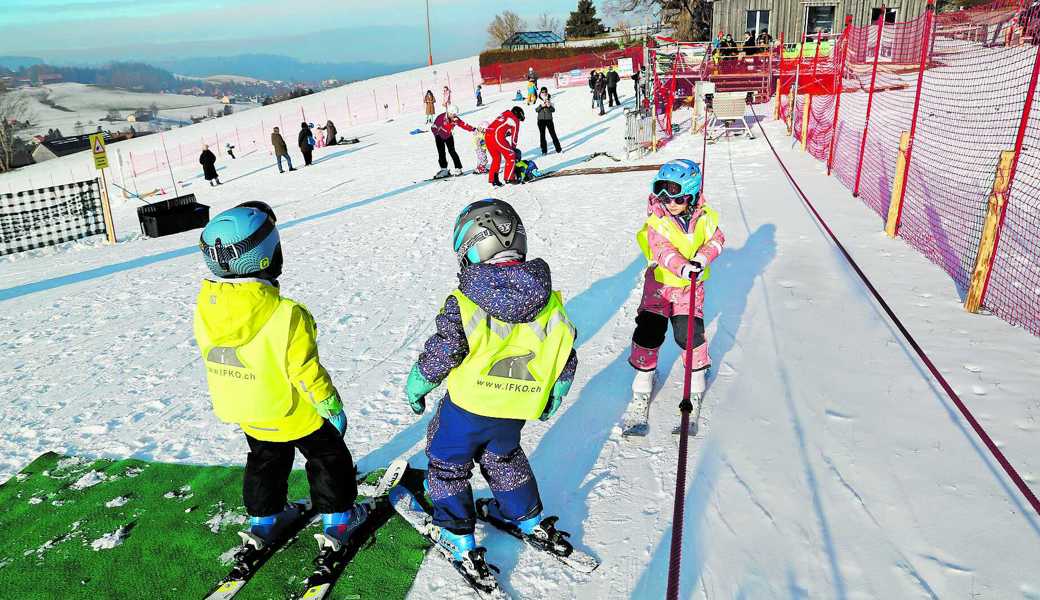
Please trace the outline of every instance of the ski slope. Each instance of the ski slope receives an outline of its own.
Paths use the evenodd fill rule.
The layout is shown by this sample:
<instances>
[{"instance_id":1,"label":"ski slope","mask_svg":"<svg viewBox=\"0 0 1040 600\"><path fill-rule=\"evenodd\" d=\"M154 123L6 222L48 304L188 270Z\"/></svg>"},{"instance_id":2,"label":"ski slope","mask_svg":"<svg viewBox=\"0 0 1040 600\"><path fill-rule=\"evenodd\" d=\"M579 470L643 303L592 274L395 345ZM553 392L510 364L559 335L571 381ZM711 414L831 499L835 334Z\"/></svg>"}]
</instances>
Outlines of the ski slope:
<instances>
[{"instance_id":1,"label":"ski slope","mask_svg":"<svg viewBox=\"0 0 1040 600\"><path fill-rule=\"evenodd\" d=\"M720 213L728 242L708 285L706 316L713 366L699 434L690 445L681 596L691 598L1040 598L1040 522L885 318L800 203L761 137L723 141L707 148L705 193ZM285 255L283 293L309 306L319 324L321 356L344 400L349 420L347 442L363 471L403 456L422 467L426 416L413 417L402 394L407 373L433 327L433 317L457 280L449 232L459 209L492 193L515 204L528 229L530 255L546 258L578 331L579 370L574 387L554 420L529 424L524 439L545 503L579 547L601 557L604 566L590 576L576 575L496 531L477 530L508 591L521 598L662 598L666 587L677 444L671 434L681 390L681 362L669 335L648 439L622 440L618 423L629 399L627 354L644 266L633 237L644 217L650 172L558 178L492 191L482 176L426 182L438 168L431 134L408 135L424 121L418 114L341 131L362 143L316 150L315 166L280 175L265 149L233 161L218 157L223 186L211 189L192 167L173 172L214 213L248 199L267 200L278 213ZM207 274L196 247L198 231L152 240L136 234L135 200L114 196L119 245L87 240L0 260L4 367L0 372L0 481L45 451L206 464L242 464L246 451L244 437L212 415L190 321L199 280ZM853 254L1034 490L1040 473L1039 340L992 317L965 314L951 280L904 243L887 239L876 216L782 137L782 125L765 124L792 170ZM540 158L533 112L521 130L521 144L542 168L616 165L597 151L623 158L624 117L619 109L596 117L585 89L572 87L554 95L563 154ZM453 570L432 553L421 570L411 598L471 597ZM487 108L460 101L464 119L476 125L513 106L509 90L485 93ZM701 156L700 137L685 134L642 163ZM468 134L455 138L466 169L476 163ZM169 185L168 173L138 180L141 190ZM631 101L631 85L621 84L622 98ZM34 167L33 177L45 177L47 164ZM477 475L478 495L489 493ZM69 169L62 158L50 168Z\"/></svg>"}]
</instances>

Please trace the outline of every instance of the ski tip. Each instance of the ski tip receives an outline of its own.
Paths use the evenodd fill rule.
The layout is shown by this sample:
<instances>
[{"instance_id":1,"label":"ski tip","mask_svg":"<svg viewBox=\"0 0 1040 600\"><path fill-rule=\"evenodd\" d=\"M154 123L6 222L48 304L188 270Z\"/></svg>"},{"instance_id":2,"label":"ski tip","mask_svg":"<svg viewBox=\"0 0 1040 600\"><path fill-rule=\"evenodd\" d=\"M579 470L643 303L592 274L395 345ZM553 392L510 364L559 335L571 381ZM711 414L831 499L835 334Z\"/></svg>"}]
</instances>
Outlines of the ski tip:
<instances>
[{"instance_id":1,"label":"ski tip","mask_svg":"<svg viewBox=\"0 0 1040 600\"><path fill-rule=\"evenodd\" d=\"M329 583L324 583L319 585L309 587L300 598L302 600L319 600L325 597L327 592L331 586Z\"/></svg>"}]
</instances>

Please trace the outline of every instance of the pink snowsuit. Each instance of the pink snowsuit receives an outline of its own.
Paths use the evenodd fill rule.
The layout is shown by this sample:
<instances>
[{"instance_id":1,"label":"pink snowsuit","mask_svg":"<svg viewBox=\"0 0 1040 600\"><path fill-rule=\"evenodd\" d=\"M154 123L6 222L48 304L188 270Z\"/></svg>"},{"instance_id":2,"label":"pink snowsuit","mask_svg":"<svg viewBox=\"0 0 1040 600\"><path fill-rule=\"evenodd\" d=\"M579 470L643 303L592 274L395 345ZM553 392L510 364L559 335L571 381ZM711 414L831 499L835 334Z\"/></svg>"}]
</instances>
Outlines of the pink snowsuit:
<instances>
[{"instance_id":1,"label":"pink snowsuit","mask_svg":"<svg viewBox=\"0 0 1040 600\"><path fill-rule=\"evenodd\" d=\"M693 297L693 317L703 320L704 287L702 283L681 288L668 286L657 281L654 275L655 266L659 265L678 277L683 277L682 268L690 262L672 244L666 237L651 227L647 231L647 239L654 261L645 271L643 294L638 311L652 313L667 318L690 315L691 289L695 290ZM630 362L636 369L649 370L656 368L659 347L651 348L640 346L633 341ZM682 229L692 231L704 213L699 203L695 208L687 228L682 225L681 220L670 215L665 207L661 205L655 196L651 195L648 201L647 214L675 219ZM696 252L695 256L703 258L706 265L711 264L723 249L725 238L721 228L717 228L710 239ZM706 338L703 343L694 347L692 370L704 369L710 365Z\"/></svg>"}]
</instances>

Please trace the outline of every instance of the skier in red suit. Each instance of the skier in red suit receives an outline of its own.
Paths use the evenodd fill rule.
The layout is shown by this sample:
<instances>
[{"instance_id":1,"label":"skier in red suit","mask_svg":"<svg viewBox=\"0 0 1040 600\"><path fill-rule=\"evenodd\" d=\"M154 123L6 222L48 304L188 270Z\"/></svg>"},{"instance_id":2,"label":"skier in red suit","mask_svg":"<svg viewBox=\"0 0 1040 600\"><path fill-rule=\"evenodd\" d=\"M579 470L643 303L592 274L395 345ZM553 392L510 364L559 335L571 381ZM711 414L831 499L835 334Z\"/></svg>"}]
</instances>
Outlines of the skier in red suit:
<instances>
[{"instance_id":1,"label":"skier in red suit","mask_svg":"<svg viewBox=\"0 0 1040 600\"><path fill-rule=\"evenodd\" d=\"M520 151L516 148L520 123L525 118L523 109L515 105L511 110L503 112L486 128L485 139L487 150L491 157L489 173L489 181L494 187L503 185L498 176L500 166L504 161L504 178L507 183L514 179L514 166L520 155Z\"/></svg>"}]
</instances>

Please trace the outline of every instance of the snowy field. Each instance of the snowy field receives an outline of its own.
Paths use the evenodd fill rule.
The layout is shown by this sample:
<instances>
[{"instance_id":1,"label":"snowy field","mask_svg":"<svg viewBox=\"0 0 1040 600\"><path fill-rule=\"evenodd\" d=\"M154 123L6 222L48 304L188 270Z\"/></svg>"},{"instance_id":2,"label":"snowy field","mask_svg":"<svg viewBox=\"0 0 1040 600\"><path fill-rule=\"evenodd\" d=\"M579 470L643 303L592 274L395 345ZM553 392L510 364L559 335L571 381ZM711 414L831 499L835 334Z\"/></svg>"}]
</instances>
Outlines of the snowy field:
<instances>
[{"instance_id":1,"label":"snowy field","mask_svg":"<svg viewBox=\"0 0 1040 600\"><path fill-rule=\"evenodd\" d=\"M219 114L225 106L216 98L176 94L144 93L102 88L96 86L77 83L62 83L16 90L15 94L26 98L33 127L26 131L28 135L46 134L49 129L57 128L66 136L74 135L77 131L74 123L81 122L85 133L93 132L99 124L104 129L125 129L132 125L140 128L148 125L128 123L125 118L139 109L147 109L154 103L159 107L159 118L190 122L190 117L206 116L208 108ZM124 120L117 122L101 121L111 109L117 109ZM243 111L258 106L254 104L236 104L233 108L237 111Z\"/></svg>"},{"instance_id":2,"label":"snowy field","mask_svg":"<svg viewBox=\"0 0 1040 600\"><path fill-rule=\"evenodd\" d=\"M720 214L728 242L709 283L706 313L713 368L699 435L691 443L681 589L685 598L1040 598L1040 522L873 302L801 204L761 138L725 140L708 148L705 190ZM409 135L424 119L417 114L343 130L362 143L318 150L312 167L281 175L264 149L234 161L218 156L223 186L211 189L193 167L173 171L214 213L246 200L267 200L278 213L286 260L283 291L311 308L319 325L321 354L344 399L350 423L346 439L362 471L380 467L402 454L421 467L428 414L416 419L404 399L404 382L442 302L457 280L449 228L465 204L495 194L517 206L529 233L530 256L547 259L578 331L579 370L574 388L554 420L529 424L524 441L547 507L579 546L601 557L604 566L590 576L574 575L496 531L477 531L508 590L521 598L662 598L666 585L677 445L671 434L681 390L680 361L669 336L648 439L636 443L622 439L618 423L630 396L627 354L645 264L633 240L644 214L650 172L556 178L493 192L482 176L426 182L438 168L431 134ZM199 280L207 274L196 247L198 231L153 240L139 237L134 210L141 203L114 195L119 245L80 242L0 260L4 367L0 375L0 481L45 451L205 464L242 464L247 448L242 434L213 417L190 321ZM911 248L884 235L876 216L769 122L767 130L797 177L872 279L1034 490L1040 473L1040 340L995 318L964 313L950 278ZM542 168L615 165L607 158L584 161L597 151L623 158L624 117L618 108L600 118L590 110L587 90L573 87L555 95L563 154L540 158L533 112L522 129L521 144ZM421 569L412 598L468 597L453 570L433 554ZM487 91L485 109L460 100L466 121L480 123L511 107L510 94ZM702 155L699 136L684 135L644 162ZM455 139L467 169L475 163L469 136L461 131ZM18 175L38 177L70 167L63 158ZM138 179L141 190L169 184L166 173ZM621 85L622 98L631 102L631 85ZM173 133L199 137L195 127Z\"/></svg>"}]
</instances>

